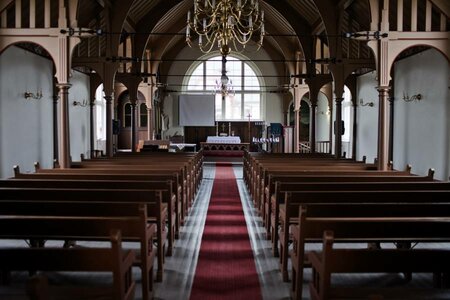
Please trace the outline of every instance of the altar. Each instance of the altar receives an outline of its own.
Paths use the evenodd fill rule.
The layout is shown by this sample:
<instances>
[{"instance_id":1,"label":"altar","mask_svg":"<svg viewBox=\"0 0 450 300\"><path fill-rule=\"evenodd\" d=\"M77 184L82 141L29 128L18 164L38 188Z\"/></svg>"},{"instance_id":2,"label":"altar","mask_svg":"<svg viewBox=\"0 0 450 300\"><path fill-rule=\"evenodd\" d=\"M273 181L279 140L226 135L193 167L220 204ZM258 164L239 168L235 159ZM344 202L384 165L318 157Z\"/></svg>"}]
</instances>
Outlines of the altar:
<instances>
[{"instance_id":1,"label":"altar","mask_svg":"<svg viewBox=\"0 0 450 300\"><path fill-rule=\"evenodd\" d=\"M249 150L249 143L241 143L241 140L239 136L208 136L206 142L201 142L201 147L204 156L211 156L234 157L242 157L245 150Z\"/></svg>"}]
</instances>

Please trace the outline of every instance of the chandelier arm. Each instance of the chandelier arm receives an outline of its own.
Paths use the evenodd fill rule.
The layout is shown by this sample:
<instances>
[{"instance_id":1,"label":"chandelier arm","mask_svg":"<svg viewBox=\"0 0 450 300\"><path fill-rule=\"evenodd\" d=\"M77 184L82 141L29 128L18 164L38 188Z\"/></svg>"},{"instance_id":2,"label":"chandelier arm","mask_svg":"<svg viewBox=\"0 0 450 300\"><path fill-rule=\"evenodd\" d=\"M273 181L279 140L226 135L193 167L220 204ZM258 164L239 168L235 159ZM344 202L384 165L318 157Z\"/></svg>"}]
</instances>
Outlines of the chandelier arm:
<instances>
[{"instance_id":1,"label":"chandelier arm","mask_svg":"<svg viewBox=\"0 0 450 300\"><path fill-rule=\"evenodd\" d=\"M245 40L240 37L236 32L233 32L234 39L236 39L241 45L245 45L251 40L252 34L251 32L246 40Z\"/></svg>"},{"instance_id":2,"label":"chandelier arm","mask_svg":"<svg viewBox=\"0 0 450 300\"><path fill-rule=\"evenodd\" d=\"M237 27L236 27L238 32L242 35L247 35L245 36L250 35L251 35L254 30L250 30L246 31L241 30L241 28ZM235 32L234 30L233 32Z\"/></svg>"},{"instance_id":3,"label":"chandelier arm","mask_svg":"<svg viewBox=\"0 0 450 300\"><path fill-rule=\"evenodd\" d=\"M199 46L199 47L202 53L206 54L210 52L212 49L214 45L214 43L209 43L209 42L204 45L206 46L200 45ZM204 49L207 48L207 50Z\"/></svg>"},{"instance_id":4,"label":"chandelier arm","mask_svg":"<svg viewBox=\"0 0 450 300\"><path fill-rule=\"evenodd\" d=\"M239 50L239 47L237 45L235 40L233 38L233 44L235 51L239 53L243 53L245 49L243 45L241 44L239 44L243 47Z\"/></svg>"}]
</instances>

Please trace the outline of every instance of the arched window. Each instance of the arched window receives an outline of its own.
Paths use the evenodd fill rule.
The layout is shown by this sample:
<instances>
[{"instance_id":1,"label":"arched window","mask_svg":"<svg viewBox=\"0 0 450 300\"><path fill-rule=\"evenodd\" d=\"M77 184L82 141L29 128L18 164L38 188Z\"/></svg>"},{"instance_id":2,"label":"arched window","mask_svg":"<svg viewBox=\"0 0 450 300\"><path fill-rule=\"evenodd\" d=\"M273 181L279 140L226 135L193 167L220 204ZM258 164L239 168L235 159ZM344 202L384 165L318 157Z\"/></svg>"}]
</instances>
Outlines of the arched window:
<instances>
[{"instance_id":1,"label":"arched window","mask_svg":"<svg viewBox=\"0 0 450 300\"><path fill-rule=\"evenodd\" d=\"M344 99L342 103L342 119L344 122L344 126L345 128L344 133L342 136L342 153L346 152L346 157L350 157L352 153L352 135L353 125L352 127L353 122L352 105L353 105L352 101L352 96L350 91L347 86L344 86L344 93L343 95Z\"/></svg>"},{"instance_id":2,"label":"arched window","mask_svg":"<svg viewBox=\"0 0 450 300\"><path fill-rule=\"evenodd\" d=\"M220 93L216 93L215 97L216 111L216 120L248 120L248 115L253 120L261 120L262 116L262 96L260 88L262 84L256 74L255 70L250 64L235 57L228 56L226 65L227 75L234 91L234 95L230 94L224 97ZM216 84L216 80L220 80L221 74L222 56L214 56L199 64L188 74L188 79L186 92L195 92L212 93Z\"/></svg>"},{"instance_id":3,"label":"arched window","mask_svg":"<svg viewBox=\"0 0 450 300\"><path fill-rule=\"evenodd\" d=\"M351 113L352 108L351 93L347 86L344 86L344 99L342 103L342 119L344 122L345 130L343 135L342 136L342 141L345 142L350 142L350 135L352 127L351 124L352 124Z\"/></svg>"},{"instance_id":4,"label":"arched window","mask_svg":"<svg viewBox=\"0 0 450 300\"><path fill-rule=\"evenodd\" d=\"M103 89L103 84L101 84L96 90L96 97L95 95L96 100L95 104L96 114L96 136L97 140L106 140L106 102L104 98L105 96Z\"/></svg>"},{"instance_id":5,"label":"arched window","mask_svg":"<svg viewBox=\"0 0 450 300\"><path fill-rule=\"evenodd\" d=\"M139 121L140 127L147 127L147 107L145 103L141 103L139 106L139 112L140 116Z\"/></svg>"},{"instance_id":6,"label":"arched window","mask_svg":"<svg viewBox=\"0 0 450 300\"><path fill-rule=\"evenodd\" d=\"M124 108L123 110L124 114L123 118L124 122L124 127L131 127L132 117L132 108L131 103L128 102L124 104Z\"/></svg>"}]
</instances>

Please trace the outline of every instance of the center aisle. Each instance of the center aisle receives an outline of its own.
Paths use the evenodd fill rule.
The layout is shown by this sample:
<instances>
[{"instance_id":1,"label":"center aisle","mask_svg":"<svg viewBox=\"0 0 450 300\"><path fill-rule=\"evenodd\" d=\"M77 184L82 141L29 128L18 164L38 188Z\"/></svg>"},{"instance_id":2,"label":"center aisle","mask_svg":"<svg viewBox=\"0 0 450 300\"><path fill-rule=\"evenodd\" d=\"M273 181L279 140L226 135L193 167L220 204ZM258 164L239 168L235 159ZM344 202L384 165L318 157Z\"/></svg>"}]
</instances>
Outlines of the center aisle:
<instances>
[{"instance_id":1,"label":"center aisle","mask_svg":"<svg viewBox=\"0 0 450 300\"><path fill-rule=\"evenodd\" d=\"M201 299L262 299L260 286L246 223L234 172L231 164L217 164L210 202L207 214L196 271L190 299L194 300Z\"/></svg>"}]
</instances>

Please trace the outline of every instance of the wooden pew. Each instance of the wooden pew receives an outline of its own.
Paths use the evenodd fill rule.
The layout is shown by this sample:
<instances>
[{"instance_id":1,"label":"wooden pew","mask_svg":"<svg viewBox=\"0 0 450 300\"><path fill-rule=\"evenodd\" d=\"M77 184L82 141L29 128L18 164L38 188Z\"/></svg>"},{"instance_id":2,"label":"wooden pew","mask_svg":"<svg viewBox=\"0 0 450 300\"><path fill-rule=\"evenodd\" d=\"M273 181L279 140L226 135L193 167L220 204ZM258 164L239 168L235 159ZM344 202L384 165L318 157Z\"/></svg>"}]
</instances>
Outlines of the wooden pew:
<instances>
[{"instance_id":1,"label":"wooden pew","mask_svg":"<svg viewBox=\"0 0 450 300\"><path fill-rule=\"evenodd\" d=\"M244 181L246 184L249 178L248 175L250 174L252 169L259 161L263 161L267 159L277 158L281 158L287 160L293 160L291 159L300 160L337 160L336 157L329 154L319 153L310 153L306 154L302 153L270 153L250 152L246 151L244 155L243 161ZM351 161L355 160L342 158L338 160ZM367 163L365 157L363 157L363 163Z\"/></svg>"},{"instance_id":2,"label":"wooden pew","mask_svg":"<svg viewBox=\"0 0 450 300\"><path fill-rule=\"evenodd\" d=\"M138 170L146 170L158 173L159 172L165 172L169 171L174 172L178 172L186 183L185 187L187 196L190 202L193 201L196 183L194 182L196 177L195 172L188 162L185 161L165 162L161 159L157 160L130 159L110 159L112 160L90 161L84 161L76 165L72 165L71 169L115 169ZM36 172L40 172L37 169Z\"/></svg>"},{"instance_id":3,"label":"wooden pew","mask_svg":"<svg viewBox=\"0 0 450 300\"><path fill-rule=\"evenodd\" d=\"M105 165L98 167L81 168L59 169L46 169L36 168L35 173L57 173L68 174L79 173L86 174L84 173L117 174L133 174L152 175L156 174L167 175L171 175L176 174L179 184L182 188L182 193L184 209L186 211L185 216L193 200L193 195L190 177L184 168L178 165L169 167L164 165L163 167L159 161L159 165L154 167L150 166L138 166L116 165Z\"/></svg>"},{"instance_id":4,"label":"wooden pew","mask_svg":"<svg viewBox=\"0 0 450 300\"><path fill-rule=\"evenodd\" d=\"M302 162L297 164L293 163L289 163L284 165L277 163L265 163L259 166L252 176L251 193L255 202L259 204L267 182L268 175L274 172L288 174L305 173L313 171L316 172L353 172L358 171L362 172L371 171L378 172L375 166L350 162L343 163L338 161L330 161L325 163L320 161L318 162L308 163Z\"/></svg>"},{"instance_id":5,"label":"wooden pew","mask_svg":"<svg viewBox=\"0 0 450 300\"><path fill-rule=\"evenodd\" d=\"M294 183L301 182L305 183L344 182L437 182L433 179L434 171L430 169L428 176L404 175L400 175L396 172L389 175L380 175L379 172L373 173L372 171L361 174L359 172L354 175L350 175L350 172L346 172L345 175L340 174L330 175L325 175L305 174L301 175L295 174L296 175L276 174L278 173L269 174L267 184L264 189L263 198L263 203L264 207L263 212L263 220L266 230L268 239L271 239L272 225L272 209L273 205L271 199L272 196L276 195L275 198L279 198L279 187L284 183Z\"/></svg>"},{"instance_id":6,"label":"wooden pew","mask_svg":"<svg viewBox=\"0 0 450 300\"><path fill-rule=\"evenodd\" d=\"M366 288L362 287L333 287L331 283L331 275L335 273L395 273L406 272L411 273L415 272L426 273L448 273L450 269L450 249L420 249L416 250L404 249L333 249L334 235L333 231L325 231L323 238L323 249L321 254L315 251L308 253L308 260L312 263L313 273L313 280L310 284L310 298L315 300L336 299L360 299L370 297L378 299L416 299L437 298L444 299L448 297L448 290L440 290L429 288L387 287Z\"/></svg>"},{"instance_id":7,"label":"wooden pew","mask_svg":"<svg viewBox=\"0 0 450 300\"><path fill-rule=\"evenodd\" d=\"M256 174L260 172L260 169L265 167L265 164L271 163L275 163L279 165L303 164L314 164L321 165L333 163L334 164L348 164L365 165L375 170L375 164L366 164L365 157L363 161L357 161L350 159L343 159L345 158L337 159L335 157L329 156L323 157L307 156L295 154L266 154L268 155L256 156L251 156L250 162L246 166L244 163L244 179L247 184L250 185Z\"/></svg>"},{"instance_id":8,"label":"wooden pew","mask_svg":"<svg viewBox=\"0 0 450 300\"><path fill-rule=\"evenodd\" d=\"M172 255L176 229L175 225L176 213L175 209L176 205L176 197L172 190L172 181L141 181L119 180L81 180L65 179L63 177L59 179L18 179L0 180L0 187L29 188L58 188L81 189L127 189L150 190L168 190L162 193L163 203L167 203L168 219L168 242L166 254L168 256Z\"/></svg>"},{"instance_id":9,"label":"wooden pew","mask_svg":"<svg viewBox=\"0 0 450 300\"><path fill-rule=\"evenodd\" d=\"M259 203L258 208L260 211L264 222L267 222L266 216L271 215L266 212L267 203L270 203L270 197L273 193L274 185L278 178L283 178L278 181L283 181L288 178L299 177L299 180L303 180L304 177L317 176L332 176L336 177L343 176L354 176L352 177L361 176L411 176L410 169L403 171L395 171L393 170L389 171L367 170L345 170L333 168L331 164L328 170L324 170L316 168L314 169L308 170L297 168L293 169L273 170L264 170L265 176L260 181L255 188L256 192L254 193L258 203ZM309 182L313 180L305 179ZM266 224L266 227L270 228L271 227Z\"/></svg>"},{"instance_id":10,"label":"wooden pew","mask_svg":"<svg viewBox=\"0 0 450 300\"><path fill-rule=\"evenodd\" d=\"M172 160L174 156L175 157L184 157L185 159L189 159L192 163L196 172L195 171L196 179L197 187L198 187L203 176L203 165L204 159L202 150L195 153L180 153L172 154L174 153L167 154L171 156L166 155L168 160ZM157 155L153 153L144 153L122 152L118 152L114 157L114 159L121 158L131 158L135 157L140 158L158 159L159 160L167 158L163 156Z\"/></svg>"},{"instance_id":11,"label":"wooden pew","mask_svg":"<svg viewBox=\"0 0 450 300\"><path fill-rule=\"evenodd\" d=\"M153 244L157 229L156 224L148 224L148 212L156 208L140 203L130 203L74 202L56 201L50 202L27 199L23 200L0 200L0 238L30 239L33 246L45 246L43 240L77 240L100 241L108 239L111 228L121 230L123 240L139 243L139 250L134 264L141 268L143 294L144 299L150 299L153 291L153 271L155 252Z\"/></svg>"},{"instance_id":12,"label":"wooden pew","mask_svg":"<svg viewBox=\"0 0 450 300\"><path fill-rule=\"evenodd\" d=\"M284 224L281 229L284 234L289 226L290 210L284 205L284 195L291 192L310 191L329 191L338 193L342 191L397 191L401 191L420 190L424 191L431 190L445 190L450 191L450 182L418 181L395 181L396 177L386 177L382 178L376 176L369 178L371 181L362 180L365 178L359 177L347 178L352 181L345 182L343 178L338 178L338 182L276 182L275 193L271 197L270 205L271 209L270 222L271 226L270 230L271 234L271 238L274 245L274 253L277 253L276 249L278 240L278 233L276 229L280 223ZM291 201L290 205L300 205L295 201ZM295 216L297 212L296 206L293 211ZM288 223L284 223L287 219Z\"/></svg>"},{"instance_id":13,"label":"wooden pew","mask_svg":"<svg viewBox=\"0 0 450 300\"><path fill-rule=\"evenodd\" d=\"M94 272L112 272L113 276L113 284L112 288L103 288L103 295L107 295L108 299L125 300L130 300L134 298L135 283L132 278L132 272L131 267L135 259L134 252L130 251L123 251L121 244L121 232L113 229L110 234L111 248L11 248L0 248L0 270L4 272L16 270L23 271L33 270L46 271L71 271ZM52 294L54 293L31 295L38 299L48 299L48 296L53 296L57 299L75 299L72 294L77 293L77 290L66 290L62 293ZM10 225L8 222L2 222L2 225L12 226L17 224ZM86 293L87 289L83 289L83 293L79 296ZM37 221L33 226L39 226ZM58 222L53 225L57 226Z\"/></svg>"},{"instance_id":14,"label":"wooden pew","mask_svg":"<svg viewBox=\"0 0 450 300\"><path fill-rule=\"evenodd\" d=\"M4 201L21 200L43 202L85 202L108 203L142 203L147 205L148 222L157 225L156 238L158 265L156 281L161 281L163 277L164 265L164 253L167 237L167 232L165 226L167 215L167 207L162 204L163 192L167 192L167 190L143 190L121 189L111 190L113 189L84 189L54 188L0 188L0 202Z\"/></svg>"},{"instance_id":15,"label":"wooden pew","mask_svg":"<svg viewBox=\"0 0 450 300\"><path fill-rule=\"evenodd\" d=\"M186 185L183 181L178 172L158 172L138 171L134 172L129 170L120 170L98 169L94 170L68 169L40 169L39 166L35 169L37 173L21 173L18 166L14 166L14 179L56 179L79 180L83 180L87 181L94 180L111 180L164 181L172 181L172 191L176 193L176 201L175 210L176 214L175 227L175 238L177 238L180 226L183 224L185 216L187 215L187 203Z\"/></svg>"},{"instance_id":16,"label":"wooden pew","mask_svg":"<svg viewBox=\"0 0 450 300\"><path fill-rule=\"evenodd\" d=\"M324 231L330 230L335 232L335 241L350 243L375 242L383 241L388 242L445 242L450 240L450 203L425 203L356 203L343 205L334 203L330 204L302 204L299 209L299 224L291 226L294 240L291 255L293 276L291 293L294 299L302 299L303 270L306 265L305 243L316 242L321 243ZM409 272L405 268L404 272Z\"/></svg>"},{"instance_id":17,"label":"wooden pew","mask_svg":"<svg viewBox=\"0 0 450 300\"><path fill-rule=\"evenodd\" d=\"M419 190L415 189L405 190L372 190L371 189L358 191L354 190L338 191L329 190L325 191L291 191L285 192L285 204L280 206L280 230L279 234L280 254L280 268L282 272L283 281L288 281L287 261L288 257L289 229L289 225L294 224L298 215L298 207L303 204L326 203L337 203L341 204L358 203L421 203L429 201L431 203L446 203L450 202L450 190Z\"/></svg>"},{"instance_id":18,"label":"wooden pew","mask_svg":"<svg viewBox=\"0 0 450 300\"><path fill-rule=\"evenodd\" d=\"M297 187L297 183L285 182L276 182L275 194L271 196L271 200L267 205L267 210L271 212L267 217L267 222L270 229L269 231L273 247L274 256L278 256L279 252L278 249L279 233L277 229L280 223L280 217L285 217L280 215L280 205L284 203L284 196L287 192L308 191L333 191L333 187L339 186L338 191L346 190L347 191L356 190L358 186L361 190L372 190L376 191L383 188L384 184L390 185L391 189L397 189L402 183L395 180L396 176L388 176L380 177L375 175L369 176L367 172L345 173L348 174L354 174L353 176L347 175L344 177L338 176L339 172L338 172L332 176L324 176L324 179L330 180L330 182L320 182L316 183L313 181L317 177L313 177L310 182L298 183L298 189ZM408 182L406 181L403 189L414 189L415 184L407 185ZM367 180L363 179L365 175L370 177ZM447 189L448 186L442 187L441 189ZM309 180L305 177L300 178L302 179ZM333 179L339 182L332 182ZM370 181L374 181L372 186ZM424 182L425 185L430 182ZM432 189L430 186L427 190ZM344 180L349 180L348 182Z\"/></svg>"},{"instance_id":19,"label":"wooden pew","mask_svg":"<svg viewBox=\"0 0 450 300\"><path fill-rule=\"evenodd\" d=\"M144 166L148 167L157 166L161 167L161 162L164 162L164 168L168 169L174 167L182 167L188 181L188 185L190 188L190 193L189 195L192 202L194 198L193 196L199 185L202 173L202 166L201 161L202 156L198 154L180 155L173 153L161 155L150 155L128 156L122 156L111 158L106 158L87 160L82 160L82 162L72 163L72 168L102 168L111 165L128 165L139 168Z\"/></svg>"}]
</instances>

